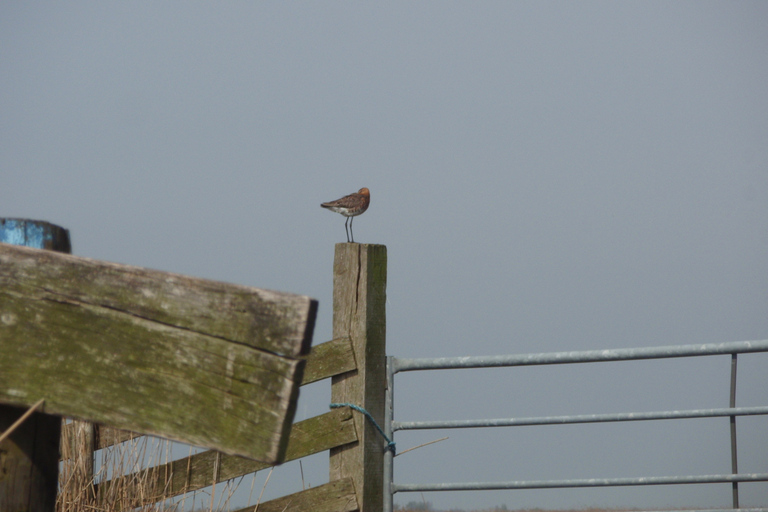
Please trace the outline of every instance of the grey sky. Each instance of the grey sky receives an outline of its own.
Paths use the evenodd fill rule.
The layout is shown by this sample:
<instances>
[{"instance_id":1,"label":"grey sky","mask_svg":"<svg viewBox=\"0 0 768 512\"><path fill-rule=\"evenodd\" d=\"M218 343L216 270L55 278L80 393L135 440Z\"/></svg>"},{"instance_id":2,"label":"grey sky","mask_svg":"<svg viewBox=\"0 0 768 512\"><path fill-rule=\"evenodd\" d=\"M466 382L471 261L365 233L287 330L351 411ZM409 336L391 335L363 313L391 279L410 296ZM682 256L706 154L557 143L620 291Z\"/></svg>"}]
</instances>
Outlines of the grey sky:
<instances>
[{"instance_id":1,"label":"grey sky","mask_svg":"<svg viewBox=\"0 0 768 512\"><path fill-rule=\"evenodd\" d=\"M355 221L356 241L389 247L388 353L403 357L517 353L766 339L768 331L768 2L394 2L388 3L12 2L0 6L0 216L43 219L71 229L74 254L313 296L321 301L315 343L330 339L333 244L345 240L342 217L320 209L319 204L368 186L372 197L370 209ZM723 473L730 470L726 419L615 425L448 432L452 439L397 458L396 481L495 480ZM405 375L397 382L398 420L539 415L728 406L728 358L515 370L474 371ZM426 494L435 506L729 506L729 486ZM740 466L744 472L767 471L766 417L739 419ZM753 354L740 359L739 405L765 405L768 357ZM267 491L277 495L301 489L298 467L290 463L277 472ZM311 386L302 399L301 418L325 412L330 393ZM742 485L743 505L768 505L768 485ZM304 465L313 485L325 482L324 456ZM397 434L403 449L444 434ZM420 500L421 496L403 494L396 501Z\"/></svg>"}]
</instances>

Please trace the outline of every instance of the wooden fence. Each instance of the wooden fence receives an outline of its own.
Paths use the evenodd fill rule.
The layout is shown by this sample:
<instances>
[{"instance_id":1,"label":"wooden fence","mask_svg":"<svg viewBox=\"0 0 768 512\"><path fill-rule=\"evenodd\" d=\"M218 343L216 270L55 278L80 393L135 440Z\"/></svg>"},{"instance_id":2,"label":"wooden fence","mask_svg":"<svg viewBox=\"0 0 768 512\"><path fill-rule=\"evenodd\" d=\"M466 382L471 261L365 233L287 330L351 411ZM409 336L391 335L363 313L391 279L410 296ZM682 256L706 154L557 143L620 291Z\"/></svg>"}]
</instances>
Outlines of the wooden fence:
<instances>
[{"instance_id":1,"label":"wooden fence","mask_svg":"<svg viewBox=\"0 0 768 512\"><path fill-rule=\"evenodd\" d=\"M332 378L332 402L354 404L365 409L382 425L384 420L386 263L386 246L342 243L336 245L333 273L333 339L313 347L306 360L302 385ZM383 504L383 456L386 444L373 425L361 414L345 406L292 425L283 461L289 461L330 450L330 468L329 483L259 504L258 512L285 511L381 511ZM129 481L151 482L143 488L152 492L142 498L144 503L153 503L268 468L270 464L239 456L208 450L194 455L101 482L96 486L95 493L108 494L110 488L119 488ZM62 435L62 454L66 457L87 453L79 461L69 462L78 466L72 486L93 478L93 452L138 437L135 433L81 422L64 424ZM251 506L236 512L252 512L255 507Z\"/></svg>"}]
</instances>

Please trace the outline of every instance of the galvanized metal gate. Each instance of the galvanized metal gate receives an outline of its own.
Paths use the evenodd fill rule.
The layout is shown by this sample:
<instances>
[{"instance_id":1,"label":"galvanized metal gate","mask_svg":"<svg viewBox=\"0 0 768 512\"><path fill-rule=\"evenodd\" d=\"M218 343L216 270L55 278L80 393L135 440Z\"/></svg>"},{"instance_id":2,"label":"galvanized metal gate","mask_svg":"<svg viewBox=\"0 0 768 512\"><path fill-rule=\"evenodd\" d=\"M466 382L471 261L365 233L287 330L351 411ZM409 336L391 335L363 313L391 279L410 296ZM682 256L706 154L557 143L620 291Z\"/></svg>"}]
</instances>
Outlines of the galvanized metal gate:
<instances>
[{"instance_id":1,"label":"galvanized metal gate","mask_svg":"<svg viewBox=\"0 0 768 512\"><path fill-rule=\"evenodd\" d=\"M414 359L387 357L387 388L384 431L389 440L397 430L438 429L591 423L715 417L730 417L732 470L730 474L624 478L479 482L439 483L424 484L416 483L394 483L393 478L393 452L386 451L384 465L384 512L392 512L394 494L399 492L560 488L716 483L732 483L733 511L739 508L738 482L768 481L768 473L739 474L736 453L736 417L748 415L768 415L768 405L755 407L735 407L737 358L738 353L768 352L768 340L713 344L686 345L623 349L544 353L485 357L422 358ZM730 408L642 412L632 412L563 416L434 421L411 421L403 422L394 420L394 376L400 372L446 369L485 368L655 359L706 356L728 354L731 358L731 377ZM768 511L768 508L761 508L752 510Z\"/></svg>"}]
</instances>

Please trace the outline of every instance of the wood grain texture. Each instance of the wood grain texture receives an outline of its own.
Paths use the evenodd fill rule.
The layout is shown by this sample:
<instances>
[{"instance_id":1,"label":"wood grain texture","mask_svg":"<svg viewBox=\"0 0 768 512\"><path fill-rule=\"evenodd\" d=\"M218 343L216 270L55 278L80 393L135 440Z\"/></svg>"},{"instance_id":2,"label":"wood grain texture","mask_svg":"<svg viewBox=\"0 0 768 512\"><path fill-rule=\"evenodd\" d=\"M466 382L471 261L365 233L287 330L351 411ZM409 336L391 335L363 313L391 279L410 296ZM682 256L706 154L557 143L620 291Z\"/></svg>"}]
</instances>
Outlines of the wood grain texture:
<instances>
[{"instance_id":1,"label":"wood grain texture","mask_svg":"<svg viewBox=\"0 0 768 512\"><path fill-rule=\"evenodd\" d=\"M0 511L54 512L56 498L58 473L60 418L46 414L34 413L7 438L0 444ZM26 409L3 405L3 414L0 414L0 432L4 432ZM14 409L15 413L7 414Z\"/></svg>"},{"instance_id":2,"label":"wood grain texture","mask_svg":"<svg viewBox=\"0 0 768 512\"><path fill-rule=\"evenodd\" d=\"M45 397L45 412L69 416L172 439L272 463L280 462L286 447L305 362L297 357L307 353L317 303L306 297L261 290L15 246L0 244L0 352L0 402L25 405Z\"/></svg>"},{"instance_id":3,"label":"wood grain texture","mask_svg":"<svg viewBox=\"0 0 768 512\"><path fill-rule=\"evenodd\" d=\"M335 339L312 347L310 354L306 358L306 365L302 385L307 384L354 370L356 368L356 364L352 347L351 340L347 337Z\"/></svg>"},{"instance_id":4,"label":"wood grain texture","mask_svg":"<svg viewBox=\"0 0 768 512\"><path fill-rule=\"evenodd\" d=\"M312 383L356 369L354 356L349 338L338 338L312 347L310 354L305 357L306 365L301 386ZM142 434L102 425L94 425L94 449L99 450L141 436ZM62 445L69 445L71 437L75 428L75 423L62 424Z\"/></svg>"},{"instance_id":5,"label":"wood grain texture","mask_svg":"<svg viewBox=\"0 0 768 512\"><path fill-rule=\"evenodd\" d=\"M259 504L257 511L262 512L353 512L359 510L352 477L334 481L326 484ZM256 506L250 506L234 512L254 512Z\"/></svg>"},{"instance_id":6,"label":"wood grain texture","mask_svg":"<svg viewBox=\"0 0 768 512\"><path fill-rule=\"evenodd\" d=\"M332 378L332 403L351 403L366 409L381 426L384 420L385 372L386 349L385 345L386 325L385 311L386 295L387 261L386 245L348 244L337 244L334 265L333 328L333 338L350 337L358 369ZM360 508L364 512L381 511L383 506L383 456L386 443L371 423L361 413L354 413L355 423L358 433L359 442L331 450L330 461L330 481L349 477L353 478Z\"/></svg>"},{"instance_id":7,"label":"wood grain texture","mask_svg":"<svg viewBox=\"0 0 768 512\"><path fill-rule=\"evenodd\" d=\"M119 429L103 425L93 424L93 446L94 450L100 450L123 442L141 437L143 434L133 432ZM63 423L61 429L61 441L62 447L67 446L79 446L73 438L79 435L77 421L67 423ZM76 450L72 448L65 449L67 450L62 449L61 456L62 461L68 459ZM84 450L81 446L80 451Z\"/></svg>"},{"instance_id":8,"label":"wood grain texture","mask_svg":"<svg viewBox=\"0 0 768 512\"><path fill-rule=\"evenodd\" d=\"M10 292L22 290L41 300L59 300L113 310L153 322L221 338L278 354L295 357L307 354L310 348L317 303L309 297L196 278L177 274L4 244L0 244L0 290L5 289Z\"/></svg>"}]
</instances>

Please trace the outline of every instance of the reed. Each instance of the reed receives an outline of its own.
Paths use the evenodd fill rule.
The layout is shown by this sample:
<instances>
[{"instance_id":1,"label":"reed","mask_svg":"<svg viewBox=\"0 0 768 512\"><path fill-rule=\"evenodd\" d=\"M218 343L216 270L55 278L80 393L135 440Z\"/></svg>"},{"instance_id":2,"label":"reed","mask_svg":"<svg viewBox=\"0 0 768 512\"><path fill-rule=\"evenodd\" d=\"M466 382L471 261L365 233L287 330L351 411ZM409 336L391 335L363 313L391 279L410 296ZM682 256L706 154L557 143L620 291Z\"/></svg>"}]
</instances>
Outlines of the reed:
<instances>
[{"instance_id":1,"label":"reed","mask_svg":"<svg viewBox=\"0 0 768 512\"><path fill-rule=\"evenodd\" d=\"M62 443L58 493L56 507L56 512L178 512L194 510L210 512L222 512L229 509L231 498L239 483L239 479L216 484L206 488L186 493L172 499L163 499L171 475L161 475L162 467L173 460L174 443L177 451L180 444L149 436L134 436L123 442L92 452L87 449L91 441L84 437L86 430L74 429L73 435Z\"/></svg>"}]
</instances>

